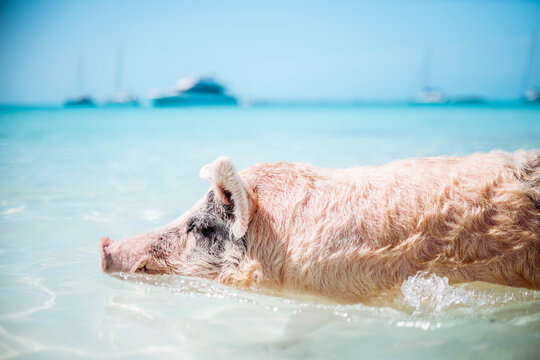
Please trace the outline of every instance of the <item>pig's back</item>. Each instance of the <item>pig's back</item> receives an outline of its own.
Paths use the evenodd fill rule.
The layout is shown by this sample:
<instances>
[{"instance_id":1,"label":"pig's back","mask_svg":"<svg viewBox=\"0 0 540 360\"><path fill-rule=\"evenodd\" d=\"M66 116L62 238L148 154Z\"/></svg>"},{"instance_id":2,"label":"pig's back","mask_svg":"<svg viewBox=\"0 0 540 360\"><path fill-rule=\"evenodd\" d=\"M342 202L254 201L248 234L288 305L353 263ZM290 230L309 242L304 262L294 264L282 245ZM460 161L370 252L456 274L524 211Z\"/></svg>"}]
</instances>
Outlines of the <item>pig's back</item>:
<instances>
[{"instance_id":1,"label":"pig's back","mask_svg":"<svg viewBox=\"0 0 540 360\"><path fill-rule=\"evenodd\" d=\"M278 163L256 165L241 174L252 187L257 199L259 210L253 221L254 255L260 257L272 278L284 286L306 290L317 288L330 296L343 292L366 294L391 287L420 270L434 271L455 281L480 280L530 287L540 287L540 277L538 273L540 240L539 212L534 200L535 185L520 178L520 164L536 157L530 153L511 154L497 152L466 157L446 157L398 161L384 166L362 167L343 170L331 170L303 164ZM518 264L519 271L507 271L509 263Z\"/></svg>"}]
</instances>

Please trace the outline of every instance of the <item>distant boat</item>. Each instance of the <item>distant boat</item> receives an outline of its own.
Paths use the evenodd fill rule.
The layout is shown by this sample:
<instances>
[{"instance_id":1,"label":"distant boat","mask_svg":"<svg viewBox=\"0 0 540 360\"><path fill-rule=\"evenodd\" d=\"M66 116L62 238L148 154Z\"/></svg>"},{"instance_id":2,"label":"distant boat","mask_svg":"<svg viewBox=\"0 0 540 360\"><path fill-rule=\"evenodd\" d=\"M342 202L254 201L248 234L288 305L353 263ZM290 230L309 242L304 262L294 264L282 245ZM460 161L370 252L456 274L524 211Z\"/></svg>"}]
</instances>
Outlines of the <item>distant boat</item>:
<instances>
[{"instance_id":1,"label":"distant boat","mask_svg":"<svg viewBox=\"0 0 540 360\"><path fill-rule=\"evenodd\" d=\"M431 54L430 48L426 48L424 52L424 59L422 71L422 89L416 96L413 101L413 103L420 104L443 104L447 102L447 100L442 91L429 85L429 74L431 58L430 56Z\"/></svg>"},{"instance_id":2,"label":"distant boat","mask_svg":"<svg viewBox=\"0 0 540 360\"><path fill-rule=\"evenodd\" d=\"M452 103L458 105L476 105L485 104L486 100L482 97L478 95L464 95L460 96L452 97L451 102Z\"/></svg>"},{"instance_id":3,"label":"distant boat","mask_svg":"<svg viewBox=\"0 0 540 360\"><path fill-rule=\"evenodd\" d=\"M106 100L105 103L106 106L138 106L139 104L138 99L132 95L125 91L119 91L111 97Z\"/></svg>"},{"instance_id":4,"label":"distant boat","mask_svg":"<svg viewBox=\"0 0 540 360\"><path fill-rule=\"evenodd\" d=\"M414 102L418 104L442 104L447 101L442 91L432 87L426 86L422 90L416 97Z\"/></svg>"},{"instance_id":5,"label":"distant boat","mask_svg":"<svg viewBox=\"0 0 540 360\"><path fill-rule=\"evenodd\" d=\"M180 80L172 90L167 94L153 98L153 104L157 107L195 106L204 106L237 105L239 101L234 97L226 94L225 88L210 77L193 77Z\"/></svg>"},{"instance_id":6,"label":"distant boat","mask_svg":"<svg viewBox=\"0 0 540 360\"><path fill-rule=\"evenodd\" d=\"M535 87L536 64L537 60L537 53L538 31L533 31L531 39L531 46L530 51L529 64L527 84L527 89L525 92L525 101L531 103L540 103L540 90Z\"/></svg>"},{"instance_id":7,"label":"distant boat","mask_svg":"<svg viewBox=\"0 0 540 360\"><path fill-rule=\"evenodd\" d=\"M91 97L83 95L83 96L67 99L64 103L64 107L68 108L79 107L88 107L88 108L92 107L96 107L96 105L94 101L93 101Z\"/></svg>"},{"instance_id":8,"label":"distant boat","mask_svg":"<svg viewBox=\"0 0 540 360\"><path fill-rule=\"evenodd\" d=\"M525 94L525 100L531 103L540 103L540 91L535 89L530 89L532 90L528 90Z\"/></svg>"},{"instance_id":9,"label":"distant boat","mask_svg":"<svg viewBox=\"0 0 540 360\"><path fill-rule=\"evenodd\" d=\"M84 57L81 55L79 59L77 73L78 81L79 93L83 94L83 95L77 96L72 98L68 98L64 103L64 107L68 108L81 107L87 107L85 108L95 107L96 105L93 99L88 95L84 95L84 62Z\"/></svg>"},{"instance_id":10,"label":"distant boat","mask_svg":"<svg viewBox=\"0 0 540 360\"><path fill-rule=\"evenodd\" d=\"M104 102L106 106L117 106L121 107L128 106L138 106L139 104L138 99L127 91L122 90L123 86L123 48L121 45L118 49L116 60L116 69L115 86L116 92Z\"/></svg>"}]
</instances>

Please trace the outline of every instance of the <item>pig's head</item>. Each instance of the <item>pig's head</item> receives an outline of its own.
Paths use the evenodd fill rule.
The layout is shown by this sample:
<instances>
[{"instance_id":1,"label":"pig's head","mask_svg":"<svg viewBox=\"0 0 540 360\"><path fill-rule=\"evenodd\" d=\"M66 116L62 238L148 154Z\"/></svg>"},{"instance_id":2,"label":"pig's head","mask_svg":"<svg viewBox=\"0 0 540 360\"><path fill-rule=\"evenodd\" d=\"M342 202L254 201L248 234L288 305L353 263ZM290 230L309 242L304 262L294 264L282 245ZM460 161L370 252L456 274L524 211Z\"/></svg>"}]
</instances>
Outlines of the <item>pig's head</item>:
<instances>
[{"instance_id":1,"label":"pig's head","mask_svg":"<svg viewBox=\"0 0 540 360\"><path fill-rule=\"evenodd\" d=\"M222 157L201 168L200 177L212 183L207 195L192 208L175 221L154 231L119 241L113 241L106 237L102 238L100 244L102 271L107 272L145 272L155 274L165 273L214 278L226 267L238 265L244 256L247 246L246 234L253 205L253 196L250 188L237 173L230 159Z\"/></svg>"}]
</instances>

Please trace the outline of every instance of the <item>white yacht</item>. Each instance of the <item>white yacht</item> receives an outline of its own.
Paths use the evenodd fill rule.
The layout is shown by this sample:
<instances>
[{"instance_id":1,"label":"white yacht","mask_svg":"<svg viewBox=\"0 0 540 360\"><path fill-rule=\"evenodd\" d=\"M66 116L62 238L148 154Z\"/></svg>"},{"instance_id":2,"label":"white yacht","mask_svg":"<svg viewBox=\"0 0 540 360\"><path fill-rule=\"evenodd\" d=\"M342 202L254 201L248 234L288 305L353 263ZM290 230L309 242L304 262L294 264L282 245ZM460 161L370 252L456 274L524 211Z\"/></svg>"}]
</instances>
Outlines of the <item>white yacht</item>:
<instances>
[{"instance_id":1,"label":"white yacht","mask_svg":"<svg viewBox=\"0 0 540 360\"><path fill-rule=\"evenodd\" d=\"M238 105L238 100L234 97L226 94L225 88L210 77L191 77L179 80L172 90L165 94L157 96L152 99L154 106L159 107L192 106L230 105Z\"/></svg>"},{"instance_id":2,"label":"white yacht","mask_svg":"<svg viewBox=\"0 0 540 360\"><path fill-rule=\"evenodd\" d=\"M432 87L427 86L422 89L422 91L418 93L415 99L415 103L420 104L442 104L447 101L442 91Z\"/></svg>"},{"instance_id":3,"label":"white yacht","mask_svg":"<svg viewBox=\"0 0 540 360\"><path fill-rule=\"evenodd\" d=\"M139 104L138 100L137 98L126 91L119 91L114 94L114 95L110 97L105 101L105 105L108 106L138 106Z\"/></svg>"},{"instance_id":4,"label":"white yacht","mask_svg":"<svg viewBox=\"0 0 540 360\"><path fill-rule=\"evenodd\" d=\"M525 96L526 101L533 103L540 103L540 91L535 89L531 89L526 91Z\"/></svg>"}]
</instances>

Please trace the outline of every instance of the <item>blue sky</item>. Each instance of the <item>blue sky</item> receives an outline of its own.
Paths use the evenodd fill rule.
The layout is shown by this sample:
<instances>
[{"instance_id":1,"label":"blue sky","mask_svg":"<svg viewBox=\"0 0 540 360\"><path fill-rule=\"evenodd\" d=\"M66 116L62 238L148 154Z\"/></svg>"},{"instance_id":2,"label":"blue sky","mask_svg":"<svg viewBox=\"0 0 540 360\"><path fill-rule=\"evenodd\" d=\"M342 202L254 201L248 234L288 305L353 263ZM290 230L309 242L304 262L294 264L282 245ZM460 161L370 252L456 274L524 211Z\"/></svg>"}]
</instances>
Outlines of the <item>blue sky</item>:
<instances>
[{"instance_id":1,"label":"blue sky","mask_svg":"<svg viewBox=\"0 0 540 360\"><path fill-rule=\"evenodd\" d=\"M231 92L245 99L346 100L354 99L377 100L397 100L412 97L421 88L421 72L425 49L430 48L430 84L441 88L449 95L478 94L497 99L515 99L523 92L525 72L533 29L540 29L540 1L425 0L411 1L187 1L89 1L28 0L24 1L2 1L0 7L0 103L61 103L66 96L78 95L77 76L78 58L85 58L85 90L99 101L114 92L116 52L120 46L124 49L123 83L125 88L144 98L151 89L169 88L178 78L199 74L214 74L227 85ZM535 83L540 87L540 63Z\"/></svg>"}]
</instances>

